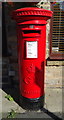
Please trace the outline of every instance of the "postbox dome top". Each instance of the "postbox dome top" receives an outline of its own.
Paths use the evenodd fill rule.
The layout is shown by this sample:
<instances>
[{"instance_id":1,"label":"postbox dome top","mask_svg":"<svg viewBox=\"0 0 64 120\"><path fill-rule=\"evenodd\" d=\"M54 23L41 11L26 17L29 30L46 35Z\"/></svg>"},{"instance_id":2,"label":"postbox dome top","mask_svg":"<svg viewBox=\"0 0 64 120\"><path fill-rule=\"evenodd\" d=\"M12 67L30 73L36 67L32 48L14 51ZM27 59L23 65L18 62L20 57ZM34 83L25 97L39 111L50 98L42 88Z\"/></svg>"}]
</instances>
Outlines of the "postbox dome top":
<instances>
[{"instance_id":1,"label":"postbox dome top","mask_svg":"<svg viewBox=\"0 0 64 120\"><path fill-rule=\"evenodd\" d=\"M47 19L51 18L52 16L52 14L53 12L49 10L41 9L43 8L31 7L27 7L25 8L21 8L13 11L13 17L17 18L15 17L28 16L38 16L47 17Z\"/></svg>"}]
</instances>

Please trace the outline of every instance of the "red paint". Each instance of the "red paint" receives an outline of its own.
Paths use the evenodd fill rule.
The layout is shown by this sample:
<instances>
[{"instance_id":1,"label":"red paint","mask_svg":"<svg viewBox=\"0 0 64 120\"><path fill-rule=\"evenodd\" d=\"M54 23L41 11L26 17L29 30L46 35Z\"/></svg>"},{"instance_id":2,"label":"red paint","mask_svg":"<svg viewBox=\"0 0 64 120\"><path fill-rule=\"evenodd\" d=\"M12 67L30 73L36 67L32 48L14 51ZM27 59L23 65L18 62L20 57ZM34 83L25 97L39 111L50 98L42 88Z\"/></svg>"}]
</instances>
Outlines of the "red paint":
<instances>
[{"instance_id":1,"label":"red paint","mask_svg":"<svg viewBox=\"0 0 64 120\"><path fill-rule=\"evenodd\" d=\"M21 8L23 9L19 9L13 12L13 18L16 20L17 24L17 31L18 35L17 33L18 39L18 56L19 68L19 72L20 88L20 93L23 97L30 98L36 98L40 97L44 95L44 86L45 70L45 60L46 38L46 21L50 18L52 17L52 11L42 9L38 8ZM27 51L26 42L29 41L37 41L37 56L39 57L35 58L28 58L26 57ZM32 25L34 26L31 26Z\"/></svg>"},{"instance_id":2,"label":"red paint","mask_svg":"<svg viewBox=\"0 0 64 120\"><path fill-rule=\"evenodd\" d=\"M58 2L52 2L52 4L56 4Z\"/></svg>"}]
</instances>

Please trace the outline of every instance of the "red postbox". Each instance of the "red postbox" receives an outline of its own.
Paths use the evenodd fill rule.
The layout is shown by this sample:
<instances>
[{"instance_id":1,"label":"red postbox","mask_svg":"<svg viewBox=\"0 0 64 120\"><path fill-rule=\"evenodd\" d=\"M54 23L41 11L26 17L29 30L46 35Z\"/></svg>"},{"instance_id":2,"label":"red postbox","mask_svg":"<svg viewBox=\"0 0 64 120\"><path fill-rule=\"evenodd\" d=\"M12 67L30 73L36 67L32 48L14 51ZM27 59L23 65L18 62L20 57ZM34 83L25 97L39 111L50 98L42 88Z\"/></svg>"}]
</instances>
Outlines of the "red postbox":
<instances>
[{"instance_id":1,"label":"red postbox","mask_svg":"<svg viewBox=\"0 0 64 120\"><path fill-rule=\"evenodd\" d=\"M45 66L45 57L46 39L46 26L47 20L51 18L52 16L52 11L46 10L39 8L30 7L28 8L24 8L13 11L13 19L15 19L17 24L17 29L18 47L18 54L19 72L19 76L20 94L20 98L21 98L20 102L22 107L25 108L33 109L37 109L42 107L44 103L44 84Z\"/></svg>"}]
</instances>

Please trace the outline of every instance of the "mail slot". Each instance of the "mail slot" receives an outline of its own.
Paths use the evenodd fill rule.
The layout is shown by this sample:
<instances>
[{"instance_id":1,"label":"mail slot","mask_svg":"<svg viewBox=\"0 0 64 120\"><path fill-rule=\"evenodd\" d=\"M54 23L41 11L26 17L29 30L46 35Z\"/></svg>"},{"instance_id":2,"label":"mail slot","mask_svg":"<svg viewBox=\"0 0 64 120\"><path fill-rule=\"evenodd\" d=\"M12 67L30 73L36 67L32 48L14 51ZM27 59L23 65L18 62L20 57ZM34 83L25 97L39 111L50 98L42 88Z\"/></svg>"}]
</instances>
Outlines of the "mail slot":
<instances>
[{"instance_id":1,"label":"mail slot","mask_svg":"<svg viewBox=\"0 0 64 120\"><path fill-rule=\"evenodd\" d=\"M23 37L32 37L36 36L36 37L40 36L41 32L41 30L23 30L22 33L23 33Z\"/></svg>"}]
</instances>

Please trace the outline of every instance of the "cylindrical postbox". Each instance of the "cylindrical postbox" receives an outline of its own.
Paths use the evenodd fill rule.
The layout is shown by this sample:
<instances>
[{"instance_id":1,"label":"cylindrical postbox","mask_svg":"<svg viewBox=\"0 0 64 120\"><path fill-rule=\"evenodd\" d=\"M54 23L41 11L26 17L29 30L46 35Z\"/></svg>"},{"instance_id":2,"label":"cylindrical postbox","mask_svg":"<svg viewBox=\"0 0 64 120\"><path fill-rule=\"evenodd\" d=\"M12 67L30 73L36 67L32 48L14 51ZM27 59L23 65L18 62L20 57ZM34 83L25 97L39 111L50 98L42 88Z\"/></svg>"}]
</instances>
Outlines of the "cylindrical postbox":
<instances>
[{"instance_id":1,"label":"cylindrical postbox","mask_svg":"<svg viewBox=\"0 0 64 120\"><path fill-rule=\"evenodd\" d=\"M13 11L13 19L15 19L17 24L17 29L18 47L18 54L19 72L19 76L20 94L20 102L22 107L24 108L33 109L37 109L43 107L44 101L44 84L45 66L45 57L46 39L46 26L47 20L51 18L52 16L52 11L46 10L39 8L30 7L28 8L24 8Z\"/></svg>"}]
</instances>

